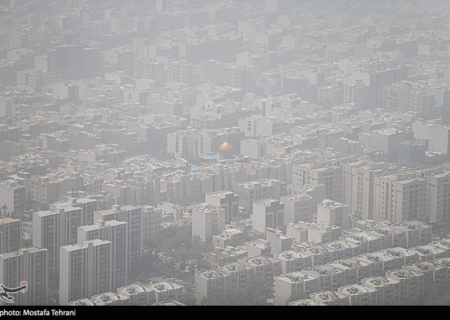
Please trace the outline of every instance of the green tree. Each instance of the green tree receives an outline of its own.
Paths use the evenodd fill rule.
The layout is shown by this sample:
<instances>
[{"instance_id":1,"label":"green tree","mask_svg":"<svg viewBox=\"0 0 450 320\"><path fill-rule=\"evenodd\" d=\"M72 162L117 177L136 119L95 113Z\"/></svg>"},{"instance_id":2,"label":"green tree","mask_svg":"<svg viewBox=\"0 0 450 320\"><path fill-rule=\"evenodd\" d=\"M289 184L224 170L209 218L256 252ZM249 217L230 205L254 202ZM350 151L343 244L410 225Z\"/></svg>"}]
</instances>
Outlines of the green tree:
<instances>
[{"instance_id":1,"label":"green tree","mask_svg":"<svg viewBox=\"0 0 450 320\"><path fill-rule=\"evenodd\" d=\"M192 285L186 285L185 288L186 292L185 290L184 296L182 302L186 304L187 305L192 306L197 304L195 295L195 291Z\"/></svg>"},{"instance_id":2,"label":"green tree","mask_svg":"<svg viewBox=\"0 0 450 320\"><path fill-rule=\"evenodd\" d=\"M158 246L156 242L148 238L145 238L143 242L145 250L146 249L153 249L158 247L156 246Z\"/></svg>"},{"instance_id":3,"label":"green tree","mask_svg":"<svg viewBox=\"0 0 450 320\"><path fill-rule=\"evenodd\" d=\"M243 233L233 237L227 244L227 245L235 247L240 246L245 244L245 242L251 241L250 236L247 230L243 230L245 231Z\"/></svg>"}]
</instances>

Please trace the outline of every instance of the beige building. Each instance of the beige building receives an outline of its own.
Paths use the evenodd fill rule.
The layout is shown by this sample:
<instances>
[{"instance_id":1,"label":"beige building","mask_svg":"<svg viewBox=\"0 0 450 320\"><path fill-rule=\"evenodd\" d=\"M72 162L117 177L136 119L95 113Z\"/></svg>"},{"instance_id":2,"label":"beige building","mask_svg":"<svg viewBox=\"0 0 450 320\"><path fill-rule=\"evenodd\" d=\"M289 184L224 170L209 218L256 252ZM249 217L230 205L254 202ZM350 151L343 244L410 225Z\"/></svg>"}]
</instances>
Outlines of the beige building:
<instances>
[{"instance_id":1,"label":"beige building","mask_svg":"<svg viewBox=\"0 0 450 320\"><path fill-rule=\"evenodd\" d=\"M374 199L374 178L389 171L389 165L386 163L368 163L367 161L359 160L355 160L343 163L342 163L344 178L343 182L345 190L344 193L344 203L349 205L349 211L351 215L364 220L373 219Z\"/></svg>"},{"instance_id":2,"label":"beige building","mask_svg":"<svg viewBox=\"0 0 450 320\"><path fill-rule=\"evenodd\" d=\"M287 305L290 306L327 306L327 304L325 303L309 299L299 299L301 300L296 300L288 303Z\"/></svg>"},{"instance_id":3,"label":"beige building","mask_svg":"<svg viewBox=\"0 0 450 320\"><path fill-rule=\"evenodd\" d=\"M246 288L252 280L256 278L263 279L269 287L273 282L273 278L281 274L281 265L280 261L274 258L266 257L255 257L253 258L246 258L240 259L235 263L231 263L216 269L201 272L196 274L195 282L196 284L196 295L197 303L201 302L203 298L207 298L213 290L219 289L223 291L232 290L240 290Z\"/></svg>"},{"instance_id":4,"label":"beige building","mask_svg":"<svg viewBox=\"0 0 450 320\"><path fill-rule=\"evenodd\" d=\"M350 276L349 280L350 279L352 279L352 282L349 281L348 284L361 282L360 281L364 278L369 277L371 276L370 271L370 265L366 262L360 259L352 258L348 258L350 259L342 259L331 264L344 269L349 271L347 271ZM355 275L356 277L356 281L354 281L355 279Z\"/></svg>"},{"instance_id":5,"label":"beige building","mask_svg":"<svg viewBox=\"0 0 450 320\"><path fill-rule=\"evenodd\" d=\"M344 269L333 266L329 264L324 264L326 265L316 266L302 270L303 273L313 276L319 280L319 290L317 291L335 290L339 287L348 283L348 272Z\"/></svg>"},{"instance_id":6,"label":"beige building","mask_svg":"<svg viewBox=\"0 0 450 320\"><path fill-rule=\"evenodd\" d=\"M194 207L192 211L192 236L199 236L201 240L205 243L212 243L212 237L221 233L225 228L225 209L221 207L210 205L205 203Z\"/></svg>"},{"instance_id":7,"label":"beige building","mask_svg":"<svg viewBox=\"0 0 450 320\"><path fill-rule=\"evenodd\" d=\"M270 228L266 228L266 233L265 231L266 240L270 241L271 246L271 250L272 254L289 250L291 249L294 238L290 236L285 235L281 230L277 229Z\"/></svg>"},{"instance_id":8,"label":"beige building","mask_svg":"<svg viewBox=\"0 0 450 320\"><path fill-rule=\"evenodd\" d=\"M391 257L395 259L395 262L396 268L401 268L403 265L413 263L417 261L419 261L419 257L417 253L412 250L407 249L400 247L393 247L381 251L382 254L387 257Z\"/></svg>"},{"instance_id":9,"label":"beige building","mask_svg":"<svg viewBox=\"0 0 450 320\"><path fill-rule=\"evenodd\" d=\"M278 200L270 199L253 202L253 215L252 217L253 229L265 234L267 228L275 228L273 229L281 228L285 225L284 220L284 204Z\"/></svg>"},{"instance_id":10,"label":"beige building","mask_svg":"<svg viewBox=\"0 0 450 320\"><path fill-rule=\"evenodd\" d=\"M386 278L391 278L399 282L400 282L400 300L402 301L408 299L415 299L424 295L425 289L425 281L422 272L413 271L402 268L401 269L397 269L386 272L385 275Z\"/></svg>"},{"instance_id":11,"label":"beige building","mask_svg":"<svg viewBox=\"0 0 450 320\"><path fill-rule=\"evenodd\" d=\"M259 256L261 257L249 257L241 259L238 259L237 263L241 264L245 266L248 266L253 269L254 275L257 278L263 279L267 284L271 286L273 282L273 278L281 274L281 264L279 260L275 258L271 257L265 257Z\"/></svg>"},{"instance_id":12,"label":"beige building","mask_svg":"<svg viewBox=\"0 0 450 320\"><path fill-rule=\"evenodd\" d=\"M342 228L338 226L331 223L322 221L323 222L309 224L307 228L307 235L308 233L307 241L317 243L324 244L333 241L338 240L341 235L341 230Z\"/></svg>"},{"instance_id":13,"label":"beige building","mask_svg":"<svg viewBox=\"0 0 450 320\"><path fill-rule=\"evenodd\" d=\"M422 119L416 119L412 124L412 129L414 138L419 139L424 139L429 141L428 150L444 154L449 154L450 150L450 127L438 123L434 123L431 121L428 122Z\"/></svg>"},{"instance_id":14,"label":"beige building","mask_svg":"<svg viewBox=\"0 0 450 320\"><path fill-rule=\"evenodd\" d=\"M167 138L167 151L177 157L186 157L193 156L193 139L190 130L180 130L176 132L172 132L168 133Z\"/></svg>"},{"instance_id":15,"label":"beige building","mask_svg":"<svg viewBox=\"0 0 450 320\"><path fill-rule=\"evenodd\" d=\"M378 299L378 305L389 305L395 301L399 301L400 297L400 282L393 278L389 278L380 276L381 277L374 277L366 278L361 280L361 285L364 287L373 289L377 291Z\"/></svg>"},{"instance_id":16,"label":"beige building","mask_svg":"<svg viewBox=\"0 0 450 320\"><path fill-rule=\"evenodd\" d=\"M96 240L86 241L81 244L62 246L60 248L60 281L59 304L66 305L71 301L85 297L90 297L97 294L110 291L112 273L111 266L111 241Z\"/></svg>"},{"instance_id":17,"label":"beige building","mask_svg":"<svg viewBox=\"0 0 450 320\"><path fill-rule=\"evenodd\" d=\"M228 224L232 221L239 220L239 195L229 191L221 191L209 193L205 194L205 203L215 206L220 207L225 209L225 223Z\"/></svg>"},{"instance_id":18,"label":"beige building","mask_svg":"<svg viewBox=\"0 0 450 320\"><path fill-rule=\"evenodd\" d=\"M59 197L60 196L72 190L73 186L72 178L64 175L56 175L38 176L32 179L31 180L31 199L37 202L44 204L50 204L58 201Z\"/></svg>"},{"instance_id":19,"label":"beige building","mask_svg":"<svg viewBox=\"0 0 450 320\"><path fill-rule=\"evenodd\" d=\"M329 199L325 199L317 205L317 221L318 223L322 222L326 222L335 225L344 229L347 229L351 227L351 222L349 212L349 206L345 204L335 201Z\"/></svg>"},{"instance_id":20,"label":"beige building","mask_svg":"<svg viewBox=\"0 0 450 320\"><path fill-rule=\"evenodd\" d=\"M428 197L429 209L429 222L434 223L441 224L450 222L450 216L449 212L450 208L450 172L441 170L437 170L434 172L424 173L427 180Z\"/></svg>"},{"instance_id":21,"label":"beige building","mask_svg":"<svg viewBox=\"0 0 450 320\"><path fill-rule=\"evenodd\" d=\"M312 256L298 251L288 250L274 255L274 257L278 259L281 264L282 274L300 271L303 269L308 268L312 266Z\"/></svg>"},{"instance_id":22,"label":"beige building","mask_svg":"<svg viewBox=\"0 0 450 320\"><path fill-rule=\"evenodd\" d=\"M312 293L310 296L312 301L318 302L318 303L329 306L345 306L349 305L349 301L348 296L346 296L334 291L319 291L321 292ZM291 305L291 303L288 304Z\"/></svg>"},{"instance_id":23,"label":"beige building","mask_svg":"<svg viewBox=\"0 0 450 320\"><path fill-rule=\"evenodd\" d=\"M381 243L380 244L381 248L406 247L406 237L405 233L387 226L379 226L381 227L376 227L368 230L364 230L364 232L375 237L380 238Z\"/></svg>"},{"instance_id":24,"label":"beige building","mask_svg":"<svg viewBox=\"0 0 450 320\"><path fill-rule=\"evenodd\" d=\"M377 253L373 253L371 254L364 254L353 258L353 259L361 262L367 265L368 271L368 275L369 277L382 276L384 273L384 261L380 257L375 254ZM389 265L387 263L386 265L386 269L388 269ZM391 267L393 266L391 263Z\"/></svg>"},{"instance_id":25,"label":"beige building","mask_svg":"<svg viewBox=\"0 0 450 320\"><path fill-rule=\"evenodd\" d=\"M257 160L259 159L266 154L266 145L264 141L263 140L259 140L252 138L248 138L241 141L241 152L240 152L243 156L247 156L251 158L252 159Z\"/></svg>"},{"instance_id":26,"label":"beige building","mask_svg":"<svg viewBox=\"0 0 450 320\"><path fill-rule=\"evenodd\" d=\"M416 262L415 263L403 266L403 269L423 274L424 282L425 292L428 292L432 287L439 288L444 288L448 282L448 268L435 262L440 259L436 259L432 261L428 261Z\"/></svg>"},{"instance_id":27,"label":"beige building","mask_svg":"<svg viewBox=\"0 0 450 320\"><path fill-rule=\"evenodd\" d=\"M246 288L254 278L254 271L251 266L239 263L230 263L226 265L218 268L217 270L230 275L227 278L228 283L226 286L231 289L238 291Z\"/></svg>"},{"instance_id":28,"label":"beige building","mask_svg":"<svg viewBox=\"0 0 450 320\"><path fill-rule=\"evenodd\" d=\"M219 288L224 291L229 288L229 283L228 278L229 280L230 275L221 271L215 270L207 270L209 271L204 271L196 275L195 279L196 287L196 298L198 305L205 298L207 298L215 288Z\"/></svg>"},{"instance_id":29,"label":"beige building","mask_svg":"<svg viewBox=\"0 0 450 320\"><path fill-rule=\"evenodd\" d=\"M344 230L342 235L340 239L345 241L354 243L359 245L361 253L365 253L374 252L383 249L382 244L381 238L374 235L371 235L363 231L352 229L348 230Z\"/></svg>"},{"instance_id":30,"label":"beige building","mask_svg":"<svg viewBox=\"0 0 450 320\"><path fill-rule=\"evenodd\" d=\"M248 253L248 257L268 256L272 254L272 249L270 241L263 239L260 238L253 241L246 242L245 244L247 253Z\"/></svg>"},{"instance_id":31,"label":"beige building","mask_svg":"<svg viewBox=\"0 0 450 320\"><path fill-rule=\"evenodd\" d=\"M142 285L137 283L134 283L118 288L117 289L117 296L123 296L127 297L128 304L136 306L144 306L154 304L156 299L155 295L155 291L151 289L149 285Z\"/></svg>"},{"instance_id":32,"label":"beige building","mask_svg":"<svg viewBox=\"0 0 450 320\"><path fill-rule=\"evenodd\" d=\"M355 257L361 253L361 247L357 244L350 242L342 240L337 240L326 243L323 244L323 247L328 250L333 249L334 255L335 258L337 259L335 260Z\"/></svg>"},{"instance_id":33,"label":"beige building","mask_svg":"<svg viewBox=\"0 0 450 320\"><path fill-rule=\"evenodd\" d=\"M280 198L280 200L284 205L284 219L286 224L291 223L296 223L300 221L305 222L313 222L313 213L317 211L317 209L313 207L313 198L305 194L298 194L294 195L286 196Z\"/></svg>"},{"instance_id":34,"label":"beige building","mask_svg":"<svg viewBox=\"0 0 450 320\"><path fill-rule=\"evenodd\" d=\"M232 247L227 247L220 249L216 247L214 252L206 253L204 256L204 260L209 264L210 268L214 269L227 264L232 263L237 261L237 259L243 258L248 256L248 252L242 248Z\"/></svg>"},{"instance_id":35,"label":"beige building","mask_svg":"<svg viewBox=\"0 0 450 320\"><path fill-rule=\"evenodd\" d=\"M298 164L292 166L292 180L294 189L306 185L312 185L316 186L322 184L326 184L326 198L341 202L344 201L343 174L342 167L336 165L325 163L309 163L307 164Z\"/></svg>"},{"instance_id":36,"label":"beige building","mask_svg":"<svg viewBox=\"0 0 450 320\"><path fill-rule=\"evenodd\" d=\"M155 301L154 303L161 303L170 301L175 300L183 300L184 294L184 286L171 282L162 282L154 284L147 286L150 288L146 290L154 291Z\"/></svg>"},{"instance_id":37,"label":"beige building","mask_svg":"<svg viewBox=\"0 0 450 320\"><path fill-rule=\"evenodd\" d=\"M238 229L224 229L221 234L217 235L214 235L212 238L213 242L213 246L223 248L227 247L231 241L238 238L243 235L243 231Z\"/></svg>"},{"instance_id":38,"label":"beige building","mask_svg":"<svg viewBox=\"0 0 450 320\"><path fill-rule=\"evenodd\" d=\"M402 232L405 233L406 247L407 248L420 245L426 245L432 241L432 226L428 224L418 221L412 220L414 221L404 221L397 223L392 224L392 228L393 228Z\"/></svg>"},{"instance_id":39,"label":"beige building","mask_svg":"<svg viewBox=\"0 0 450 320\"><path fill-rule=\"evenodd\" d=\"M243 207L248 211L252 211L253 207L253 202L269 198L278 199L285 194L286 190L286 185L282 182L278 180L274 179L262 179L264 180L253 181L244 183L240 183L235 186L233 191L239 195L239 205Z\"/></svg>"},{"instance_id":40,"label":"beige building","mask_svg":"<svg viewBox=\"0 0 450 320\"><path fill-rule=\"evenodd\" d=\"M371 306L378 305L378 297L377 290L371 287L366 287L362 285L355 284L351 284L338 288L337 292L342 295L348 297L349 305L352 306Z\"/></svg>"},{"instance_id":41,"label":"beige building","mask_svg":"<svg viewBox=\"0 0 450 320\"><path fill-rule=\"evenodd\" d=\"M313 293L318 291L319 284L319 280L313 276L304 273L300 271L296 272L285 274L275 277L274 282L274 305L285 305L289 300L294 298L298 296L306 296Z\"/></svg>"},{"instance_id":42,"label":"beige building","mask_svg":"<svg viewBox=\"0 0 450 320\"><path fill-rule=\"evenodd\" d=\"M424 222L430 222L430 217L427 188L427 179L418 177L413 174L405 174L403 175L394 175L375 177L374 182L374 189L375 195L374 200L374 220L379 221L388 220L394 222L400 222L406 220L416 220Z\"/></svg>"},{"instance_id":43,"label":"beige building","mask_svg":"<svg viewBox=\"0 0 450 320\"><path fill-rule=\"evenodd\" d=\"M448 257L450 253L448 248L444 248L446 249L436 246L435 246L428 244L429 245L416 246L412 248L408 249L411 251L417 254L418 258L418 261L432 261L436 259Z\"/></svg>"},{"instance_id":44,"label":"beige building","mask_svg":"<svg viewBox=\"0 0 450 320\"><path fill-rule=\"evenodd\" d=\"M362 275L365 265L363 265L356 260L352 259L342 260L337 260L326 265L330 267L340 271L342 274L341 278L343 278L343 285L357 283L359 278L363 276ZM334 286L336 286L336 282Z\"/></svg>"},{"instance_id":45,"label":"beige building","mask_svg":"<svg viewBox=\"0 0 450 320\"><path fill-rule=\"evenodd\" d=\"M238 123L240 130L244 133L246 137L265 136L272 136L284 132L288 132L290 127L287 122L277 118L271 116L251 115L253 116L239 118Z\"/></svg>"},{"instance_id":46,"label":"beige building","mask_svg":"<svg viewBox=\"0 0 450 320\"><path fill-rule=\"evenodd\" d=\"M301 250L302 253L309 254L312 256L312 260L313 266L315 266L325 264L331 262L333 250L325 249L322 245L314 244L310 245L312 244L306 243L307 246Z\"/></svg>"},{"instance_id":47,"label":"beige building","mask_svg":"<svg viewBox=\"0 0 450 320\"><path fill-rule=\"evenodd\" d=\"M115 294L111 292L107 292L92 296L89 300L92 306L117 306L122 305L122 300L121 302L120 297ZM69 301L69 305L73 305L74 301L70 302Z\"/></svg>"},{"instance_id":48,"label":"beige building","mask_svg":"<svg viewBox=\"0 0 450 320\"><path fill-rule=\"evenodd\" d=\"M443 275L441 273L440 277L442 278L436 277L435 284L438 288L447 287L450 281L450 273L449 275L450 267L450 260L449 258L446 258L442 259L438 259L433 262L437 266L441 266L445 268L446 270Z\"/></svg>"},{"instance_id":49,"label":"beige building","mask_svg":"<svg viewBox=\"0 0 450 320\"><path fill-rule=\"evenodd\" d=\"M307 241L308 237L308 224L300 223L295 224L293 223L288 223L286 226L286 235L293 237L295 241L300 243L303 242Z\"/></svg>"},{"instance_id":50,"label":"beige building","mask_svg":"<svg viewBox=\"0 0 450 320\"><path fill-rule=\"evenodd\" d=\"M381 151L385 153L389 162L395 162L398 157L399 143L407 139L407 135L405 131L403 131L393 128L383 128L385 129L374 130L370 131L370 150L377 151Z\"/></svg>"}]
</instances>

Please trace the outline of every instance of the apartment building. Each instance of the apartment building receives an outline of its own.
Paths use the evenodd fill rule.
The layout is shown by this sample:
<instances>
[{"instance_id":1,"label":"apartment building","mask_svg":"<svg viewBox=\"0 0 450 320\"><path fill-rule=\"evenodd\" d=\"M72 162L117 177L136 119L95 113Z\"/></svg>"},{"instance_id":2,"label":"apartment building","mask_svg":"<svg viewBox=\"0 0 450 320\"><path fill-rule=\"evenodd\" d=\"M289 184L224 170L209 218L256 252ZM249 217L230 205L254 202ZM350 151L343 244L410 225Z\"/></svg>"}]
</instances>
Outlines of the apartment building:
<instances>
[{"instance_id":1,"label":"apartment building","mask_svg":"<svg viewBox=\"0 0 450 320\"><path fill-rule=\"evenodd\" d=\"M77 239L77 243L81 244L86 241L98 239L111 242L111 267L112 273L110 286L112 291L127 284L128 282L129 270L129 266L127 262L129 258L128 231L127 223L122 221L113 220L103 221L99 220L96 224L91 225L81 226L78 228Z\"/></svg>"},{"instance_id":2,"label":"apartment building","mask_svg":"<svg viewBox=\"0 0 450 320\"><path fill-rule=\"evenodd\" d=\"M311 294L318 291L318 279L313 276L304 273L300 271L291 273L285 274L275 277L274 282L274 305L285 305L289 299L293 297Z\"/></svg>"},{"instance_id":3,"label":"apartment building","mask_svg":"<svg viewBox=\"0 0 450 320\"><path fill-rule=\"evenodd\" d=\"M284 204L278 200L270 199L265 200L257 201L253 201L253 214L252 218L253 228L254 229L264 234L266 233L266 228L275 228L273 229L283 228L285 224L284 219Z\"/></svg>"},{"instance_id":4,"label":"apartment building","mask_svg":"<svg viewBox=\"0 0 450 320\"><path fill-rule=\"evenodd\" d=\"M361 285L364 287L376 290L378 297L378 305L388 305L395 301L399 301L400 297L400 282L393 278L389 278L380 276L378 277L372 277L366 278L361 280Z\"/></svg>"},{"instance_id":5,"label":"apartment building","mask_svg":"<svg viewBox=\"0 0 450 320\"><path fill-rule=\"evenodd\" d=\"M374 177L384 173L389 170L388 163L368 163L367 161L357 160L342 163L344 175L344 184L345 192L344 203L349 205L349 210L351 215L363 220L373 219L374 197Z\"/></svg>"},{"instance_id":6,"label":"apartment building","mask_svg":"<svg viewBox=\"0 0 450 320\"><path fill-rule=\"evenodd\" d=\"M60 247L60 281L59 304L66 305L71 301L78 299L95 295L104 292L109 292L111 283L112 272L111 267L111 241L96 240L86 241L81 244L69 245Z\"/></svg>"},{"instance_id":7,"label":"apartment building","mask_svg":"<svg viewBox=\"0 0 450 320\"><path fill-rule=\"evenodd\" d=\"M423 173L427 180L428 201L429 205L429 223L445 224L450 222L450 217L449 213L450 207L450 172L447 171L443 172L440 170L436 172Z\"/></svg>"},{"instance_id":8,"label":"apartment building","mask_svg":"<svg viewBox=\"0 0 450 320\"><path fill-rule=\"evenodd\" d=\"M325 199L317 205L317 222L326 222L335 225L344 229L350 228L351 224L349 212L349 206L345 204L335 201L329 199Z\"/></svg>"},{"instance_id":9,"label":"apartment building","mask_svg":"<svg viewBox=\"0 0 450 320\"><path fill-rule=\"evenodd\" d=\"M308 224L304 223L298 223L296 224L292 223L288 223L286 226L286 235L293 237L295 241L300 243L308 240Z\"/></svg>"},{"instance_id":10,"label":"apartment building","mask_svg":"<svg viewBox=\"0 0 450 320\"><path fill-rule=\"evenodd\" d=\"M292 223L295 224L300 221L305 222L313 222L313 213L317 211L317 209L313 207L313 197L303 194L297 194L295 195L285 196L280 198L280 200L284 205L285 208L284 213L284 219L286 224Z\"/></svg>"},{"instance_id":11,"label":"apartment building","mask_svg":"<svg viewBox=\"0 0 450 320\"><path fill-rule=\"evenodd\" d=\"M246 250L248 254L246 255L249 257L270 256L272 253L272 249L270 241L260 238L253 241L246 242L245 245Z\"/></svg>"},{"instance_id":12,"label":"apartment building","mask_svg":"<svg viewBox=\"0 0 450 320\"><path fill-rule=\"evenodd\" d=\"M225 228L225 209L219 206L215 206L204 203L194 207L192 211L192 236L199 236L201 240L205 243L212 243L212 237L221 233Z\"/></svg>"},{"instance_id":13,"label":"apartment building","mask_svg":"<svg viewBox=\"0 0 450 320\"><path fill-rule=\"evenodd\" d=\"M291 249L294 238L290 236L286 236L281 230L277 229L270 228L266 228L266 234L265 232L266 240L270 241L271 250L272 254L285 251Z\"/></svg>"},{"instance_id":14,"label":"apartment building","mask_svg":"<svg viewBox=\"0 0 450 320\"><path fill-rule=\"evenodd\" d=\"M128 268L129 272L136 270L143 253L142 220L142 207L113 205L112 210L105 210L96 212L94 219L103 221L115 220L123 222L126 222L127 229L128 259Z\"/></svg>"},{"instance_id":15,"label":"apartment building","mask_svg":"<svg viewBox=\"0 0 450 320\"><path fill-rule=\"evenodd\" d=\"M171 301L173 300L182 301L184 296L184 287L178 284L170 282L162 282L150 285L149 286L149 290L154 292L155 299L155 303L161 303Z\"/></svg>"},{"instance_id":16,"label":"apartment building","mask_svg":"<svg viewBox=\"0 0 450 320\"><path fill-rule=\"evenodd\" d=\"M378 295L376 289L356 284L352 284L338 288L337 292L344 296L348 297L349 305L354 306L371 305L373 306L378 305Z\"/></svg>"},{"instance_id":17,"label":"apartment building","mask_svg":"<svg viewBox=\"0 0 450 320\"><path fill-rule=\"evenodd\" d=\"M121 297L111 292L104 292L106 293L101 293L93 296L88 300L90 304L90 305L97 306L114 306L123 305L122 303ZM69 302L69 305L73 305L75 304L77 300ZM78 301L81 300L83 299L78 299ZM84 305L89 305L87 304L81 304Z\"/></svg>"},{"instance_id":18,"label":"apartment building","mask_svg":"<svg viewBox=\"0 0 450 320\"><path fill-rule=\"evenodd\" d=\"M280 197L286 193L286 184L278 180L274 179L265 179L261 180L243 183L239 183L232 187L234 192L239 195L239 205L243 207L250 212L253 210L253 202L266 199L280 199Z\"/></svg>"},{"instance_id":19,"label":"apartment building","mask_svg":"<svg viewBox=\"0 0 450 320\"><path fill-rule=\"evenodd\" d=\"M73 186L73 179L70 177L59 174L59 175L38 176L31 179L31 199L37 202L48 205L57 201L58 201L59 197L60 196L72 190Z\"/></svg>"},{"instance_id":20,"label":"apartment building","mask_svg":"<svg viewBox=\"0 0 450 320\"><path fill-rule=\"evenodd\" d=\"M289 250L284 251L273 256L280 261L281 265L282 274L300 271L303 269L311 267L313 264L311 255L307 254L297 251Z\"/></svg>"},{"instance_id":21,"label":"apartment building","mask_svg":"<svg viewBox=\"0 0 450 320\"><path fill-rule=\"evenodd\" d=\"M48 298L49 294L48 287L48 271L47 256L48 250L33 247L19 249L11 252L0 254L0 283L6 287L11 288L20 287L24 280L27 284L27 290L17 294L13 293L14 300L13 305L46 305L49 303ZM1 302L2 305L10 305L9 303Z\"/></svg>"},{"instance_id":22,"label":"apartment building","mask_svg":"<svg viewBox=\"0 0 450 320\"><path fill-rule=\"evenodd\" d=\"M401 268L389 271L385 273L385 277L394 279L400 283L400 301L407 299L414 299L423 296L425 289L425 282L423 277L423 273L411 270Z\"/></svg>"},{"instance_id":23,"label":"apartment building","mask_svg":"<svg viewBox=\"0 0 450 320\"><path fill-rule=\"evenodd\" d=\"M225 223L228 224L239 219L239 195L229 191L222 191L214 192L205 194L205 203L215 206L220 207L225 209Z\"/></svg>"},{"instance_id":24,"label":"apartment building","mask_svg":"<svg viewBox=\"0 0 450 320\"><path fill-rule=\"evenodd\" d=\"M16 182L7 180L0 182L0 198L2 202L2 207L7 209L1 209L0 213L2 217L8 217L18 219L22 219L24 214L26 198L26 187Z\"/></svg>"},{"instance_id":25,"label":"apartment building","mask_svg":"<svg viewBox=\"0 0 450 320\"><path fill-rule=\"evenodd\" d=\"M150 241L156 242L160 239L161 235L161 227L162 217L161 219L162 210L152 206L144 206L142 210L142 234L143 242L147 240L152 240Z\"/></svg>"},{"instance_id":26,"label":"apartment building","mask_svg":"<svg viewBox=\"0 0 450 320\"><path fill-rule=\"evenodd\" d=\"M402 175L394 175L375 177L374 182L374 190L375 194L374 201L374 220L379 221L388 220L394 222L400 222L406 220L416 220L424 222L430 222L430 217L427 188L427 181L425 178L415 177L414 174L406 174Z\"/></svg>"},{"instance_id":27,"label":"apartment building","mask_svg":"<svg viewBox=\"0 0 450 320\"><path fill-rule=\"evenodd\" d=\"M16 251L22 248L22 221L18 219L6 218L2 218L4 219L0 219L0 253L7 253Z\"/></svg>"},{"instance_id":28,"label":"apartment building","mask_svg":"<svg viewBox=\"0 0 450 320\"><path fill-rule=\"evenodd\" d=\"M311 300L321 304L321 305L334 306L345 306L349 305L348 297L337 292L333 291L321 291L314 293L310 294ZM289 303L290 306L293 303Z\"/></svg>"},{"instance_id":29,"label":"apartment building","mask_svg":"<svg viewBox=\"0 0 450 320\"><path fill-rule=\"evenodd\" d=\"M342 167L336 165L324 163L310 163L306 164L297 164L292 166L292 180L294 189L306 185L312 185L316 186L324 183L326 187L326 198L341 202L344 201L343 174Z\"/></svg>"}]
</instances>

